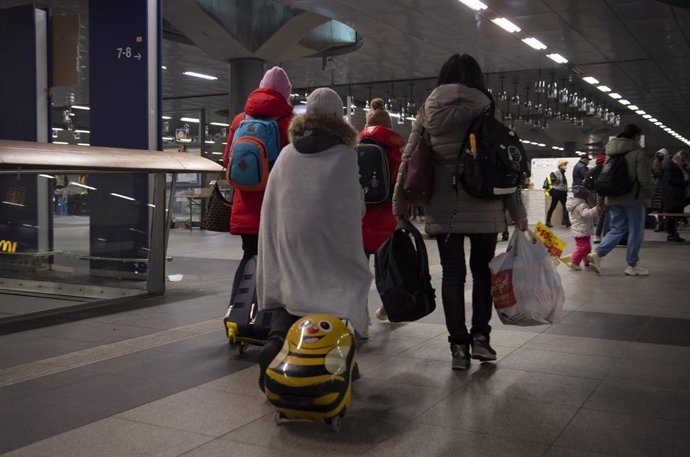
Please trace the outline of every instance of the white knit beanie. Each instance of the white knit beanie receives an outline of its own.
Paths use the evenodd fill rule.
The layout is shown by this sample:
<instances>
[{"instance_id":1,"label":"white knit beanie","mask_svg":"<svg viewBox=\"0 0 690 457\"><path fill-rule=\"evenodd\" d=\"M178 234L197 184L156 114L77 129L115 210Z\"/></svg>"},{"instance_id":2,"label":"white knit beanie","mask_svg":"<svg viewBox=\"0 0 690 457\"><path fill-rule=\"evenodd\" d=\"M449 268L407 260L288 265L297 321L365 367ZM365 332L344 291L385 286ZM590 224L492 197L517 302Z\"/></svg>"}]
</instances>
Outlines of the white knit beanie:
<instances>
[{"instance_id":1,"label":"white knit beanie","mask_svg":"<svg viewBox=\"0 0 690 457\"><path fill-rule=\"evenodd\" d=\"M333 90L329 88L317 88L307 97L306 114L326 116L332 116L343 117L343 102L339 95Z\"/></svg>"}]
</instances>

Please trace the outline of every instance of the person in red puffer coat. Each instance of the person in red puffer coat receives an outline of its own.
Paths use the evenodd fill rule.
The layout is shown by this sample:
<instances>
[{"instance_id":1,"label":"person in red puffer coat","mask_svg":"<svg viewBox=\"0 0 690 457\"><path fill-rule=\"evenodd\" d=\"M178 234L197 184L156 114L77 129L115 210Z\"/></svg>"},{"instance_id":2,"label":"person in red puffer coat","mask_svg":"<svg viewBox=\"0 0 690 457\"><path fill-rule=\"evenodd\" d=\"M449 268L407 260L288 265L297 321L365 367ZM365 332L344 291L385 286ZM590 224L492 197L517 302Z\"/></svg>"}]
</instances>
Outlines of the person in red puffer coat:
<instances>
[{"instance_id":1,"label":"person in red puffer coat","mask_svg":"<svg viewBox=\"0 0 690 457\"><path fill-rule=\"evenodd\" d=\"M237 115L232 122L223 159L224 168L228 168L229 154L233 136L241 121L247 116L258 118L273 118L277 120L280 134L280 150L289 143L287 131L293 116L293 108L289 101L292 87L287 75L281 67L273 67L266 72L261 81L258 88L251 93L246 102L244 112ZM235 189L233 197L230 222L230 233L241 236L242 240L243 258L237 271L233 287L233 295L238 282L237 277L243 269L243 264L258 253L258 236L260 220L260 214L264 196L264 191L242 191Z\"/></svg>"},{"instance_id":2,"label":"person in red puffer coat","mask_svg":"<svg viewBox=\"0 0 690 457\"><path fill-rule=\"evenodd\" d=\"M385 147L387 152L390 174L391 187L395 185L402 155L401 150L405 143L405 139L392 129L391 117L384 107L384 100L377 98L371 101L371 108L367 114L366 126L359 136L361 142L364 138L373 140ZM379 248L392 234L396 228L397 222L392 210L392 203L388 201L383 203L367 205L365 215L362 221L362 229L365 252L368 256L375 253ZM382 306L376 313L377 318L381 320L387 319Z\"/></svg>"}]
</instances>

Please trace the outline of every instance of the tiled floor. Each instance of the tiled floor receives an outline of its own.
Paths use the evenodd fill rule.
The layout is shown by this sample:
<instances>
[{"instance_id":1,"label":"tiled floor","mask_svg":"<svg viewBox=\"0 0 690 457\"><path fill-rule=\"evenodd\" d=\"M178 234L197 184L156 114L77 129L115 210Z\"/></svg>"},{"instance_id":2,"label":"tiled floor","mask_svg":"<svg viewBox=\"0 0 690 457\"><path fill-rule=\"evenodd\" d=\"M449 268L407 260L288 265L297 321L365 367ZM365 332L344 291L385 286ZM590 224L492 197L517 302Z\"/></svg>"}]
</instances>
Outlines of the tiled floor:
<instances>
[{"instance_id":1,"label":"tiled floor","mask_svg":"<svg viewBox=\"0 0 690 457\"><path fill-rule=\"evenodd\" d=\"M370 340L358 350L362 379L355 383L352 402L340 433L319 424L275 424L272 409L257 388L256 348L241 357L226 344L221 321L226 306L231 278L240 256L240 240L224 234L177 231L170 242L174 259L167 272L185 274L183 281L170 284L166 296L144 299L148 307L0 336L0 454L11 456L286 456L534 456L557 457L608 456L690 456L690 246L666 245L661 235L650 232L640 257L653 274L646 278L624 277L624 250L616 249L605 260L602 276L559 268L567 296L564 319L556 325L522 328L505 326L494 318L492 340L500 358L496 364L473 364L469 372L452 372L442 309L414 324L373 323ZM434 286L440 287L440 267L435 243L428 241ZM372 288L369 307L372 316L380 301ZM572 244L568 231L559 227L556 232Z\"/></svg>"}]
</instances>

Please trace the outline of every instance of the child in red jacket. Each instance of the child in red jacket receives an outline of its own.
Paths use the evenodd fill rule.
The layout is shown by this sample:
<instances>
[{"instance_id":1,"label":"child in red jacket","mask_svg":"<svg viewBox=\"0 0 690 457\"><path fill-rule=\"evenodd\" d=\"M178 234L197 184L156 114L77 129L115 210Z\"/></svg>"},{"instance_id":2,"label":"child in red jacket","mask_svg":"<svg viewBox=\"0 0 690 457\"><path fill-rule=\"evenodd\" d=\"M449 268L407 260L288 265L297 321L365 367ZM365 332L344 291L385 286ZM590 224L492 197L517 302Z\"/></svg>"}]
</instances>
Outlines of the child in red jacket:
<instances>
[{"instance_id":1,"label":"child in red jacket","mask_svg":"<svg viewBox=\"0 0 690 457\"><path fill-rule=\"evenodd\" d=\"M391 187L395 184L402 157L401 150L405 143L403 137L393 130L390 114L385 109L384 100L377 98L371 101L371 108L368 112L365 129L360 133L360 140L367 138L375 141L386 148L390 172ZM383 203L367 205L366 212L362 222L364 249L367 256L375 253L382 244L392 235L397 223L392 211L392 203L388 201ZM385 312L381 306L375 315L381 320L387 319Z\"/></svg>"},{"instance_id":2,"label":"child in red jacket","mask_svg":"<svg viewBox=\"0 0 690 457\"><path fill-rule=\"evenodd\" d=\"M240 123L247 116L258 118L273 118L277 120L280 136L280 145L281 149L289 143L287 131L293 115L293 108L290 101L292 87L287 75L281 67L272 67L264 75L257 89L252 92L247 99L244 112L237 115L231 125L223 160L224 167L228 167L229 153L233 137ZM230 233L241 236L242 240L243 258L237 270L233 284L233 296L245 263L258 253L258 237L261 208L264 196L264 191L242 191L235 189L233 196L230 223Z\"/></svg>"}]
</instances>

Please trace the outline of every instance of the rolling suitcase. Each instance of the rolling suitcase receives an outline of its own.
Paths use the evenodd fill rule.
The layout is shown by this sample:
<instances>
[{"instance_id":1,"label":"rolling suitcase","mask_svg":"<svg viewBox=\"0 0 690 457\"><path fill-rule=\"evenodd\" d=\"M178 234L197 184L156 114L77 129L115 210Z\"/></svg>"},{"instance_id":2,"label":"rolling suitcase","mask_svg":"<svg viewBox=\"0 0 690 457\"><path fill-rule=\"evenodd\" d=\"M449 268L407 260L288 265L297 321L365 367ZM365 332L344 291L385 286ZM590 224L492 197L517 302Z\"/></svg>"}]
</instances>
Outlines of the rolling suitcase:
<instances>
[{"instance_id":1,"label":"rolling suitcase","mask_svg":"<svg viewBox=\"0 0 690 457\"><path fill-rule=\"evenodd\" d=\"M271 327L272 310L259 311L258 307L256 289L256 275L257 259L255 255L240 266L242 273L238 286L231 298L224 320L227 337L231 344L237 344L240 355L244 352L250 344L262 346L266 343Z\"/></svg>"},{"instance_id":2,"label":"rolling suitcase","mask_svg":"<svg viewBox=\"0 0 690 457\"><path fill-rule=\"evenodd\" d=\"M270 364L266 371L265 384L265 393L268 400L276 408L276 422L280 424L286 421L299 420L322 422L331 425L334 430L339 430L347 407L351 398L353 375L355 368L355 347L353 335L341 320L333 316L322 314L313 314L302 317L290 327L281 351Z\"/></svg>"}]
</instances>

